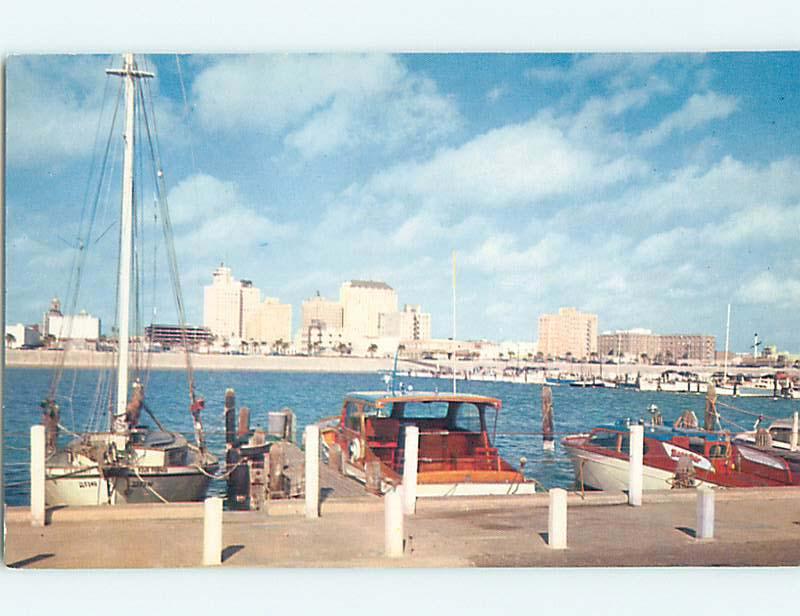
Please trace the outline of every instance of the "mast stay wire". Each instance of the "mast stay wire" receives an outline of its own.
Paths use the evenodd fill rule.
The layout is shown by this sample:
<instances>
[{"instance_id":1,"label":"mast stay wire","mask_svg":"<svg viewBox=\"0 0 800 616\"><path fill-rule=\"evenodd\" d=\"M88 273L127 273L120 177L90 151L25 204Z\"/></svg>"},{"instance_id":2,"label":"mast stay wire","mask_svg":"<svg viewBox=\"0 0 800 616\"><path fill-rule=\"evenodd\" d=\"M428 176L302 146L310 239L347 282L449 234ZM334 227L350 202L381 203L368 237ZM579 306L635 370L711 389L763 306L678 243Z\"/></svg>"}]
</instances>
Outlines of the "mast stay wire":
<instances>
[{"instance_id":1,"label":"mast stay wire","mask_svg":"<svg viewBox=\"0 0 800 616\"><path fill-rule=\"evenodd\" d=\"M177 265L177 258L174 245L174 236L170 218L167 200L167 193L161 161L154 107L152 101L152 96L149 91L150 87L146 82L145 86L151 99L151 113L153 125L153 130L151 131L147 107L144 98L144 89L140 90L140 97L143 103L144 115L144 124L153 165L154 184L156 188L161 216L162 228L166 246L170 275L173 287L173 292L185 354L190 401L194 406L196 396L193 370L188 342L186 335L186 318L181 286Z\"/></svg>"},{"instance_id":2,"label":"mast stay wire","mask_svg":"<svg viewBox=\"0 0 800 616\"><path fill-rule=\"evenodd\" d=\"M90 208L90 212L86 232L82 234L85 215L82 210L79 234L85 237L85 241L80 241L74 259L68 283L68 302L67 309L74 314L80 292L81 278L95 221L104 178L106 173L109 151L111 147L123 89L119 87L116 103L108 136L104 150L102 165L95 193ZM66 349L61 355L55 369L49 393L51 399L55 396L64 371L66 356ZM68 329L71 330L72 320L70 320ZM85 202L84 209L89 204Z\"/></svg>"}]
</instances>

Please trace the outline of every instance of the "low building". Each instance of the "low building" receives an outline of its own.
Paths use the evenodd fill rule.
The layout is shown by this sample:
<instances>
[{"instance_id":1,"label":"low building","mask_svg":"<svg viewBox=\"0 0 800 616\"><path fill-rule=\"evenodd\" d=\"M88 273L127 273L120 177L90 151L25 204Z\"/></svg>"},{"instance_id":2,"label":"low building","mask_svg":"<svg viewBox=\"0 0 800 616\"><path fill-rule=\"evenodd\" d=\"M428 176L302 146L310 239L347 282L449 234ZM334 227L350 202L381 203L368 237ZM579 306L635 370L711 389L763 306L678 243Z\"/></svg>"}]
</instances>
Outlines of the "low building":
<instances>
[{"instance_id":1,"label":"low building","mask_svg":"<svg viewBox=\"0 0 800 616\"><path fill-rule=\"evenodd\" d=\"M13 349L37 347L42 345L42 337L38 325L25 325L20 323L15 325L7 325L5 328L5 336L6 346Z\"/></svg>"},{"instance_id":2,"label":"low building","mask_svg":"<svg viewBox=\"0 0 800 616\"><path fill-rule=\"evenodd\" d=\"M81 311L78 315L62 315L50 313L45 315L44 333L45 337L53 336L57 341L68 340L98 340L100 336L101 325L100 319L89 314L85 311Z\"/></svg>"},{"instance_id":3,"label":"low building","mask_svg":"<svg viewBox=\"0 0 800 616\"><path fill-rule=\"evenodd\" d=\"M186 326L182 327L178 325L156 324L145 326L145 338L148 344L153 345L158 344L166 348L179 347L187 346L191 348L212 343L214 337L209 327Z\"/></svg>"}]
</instances>

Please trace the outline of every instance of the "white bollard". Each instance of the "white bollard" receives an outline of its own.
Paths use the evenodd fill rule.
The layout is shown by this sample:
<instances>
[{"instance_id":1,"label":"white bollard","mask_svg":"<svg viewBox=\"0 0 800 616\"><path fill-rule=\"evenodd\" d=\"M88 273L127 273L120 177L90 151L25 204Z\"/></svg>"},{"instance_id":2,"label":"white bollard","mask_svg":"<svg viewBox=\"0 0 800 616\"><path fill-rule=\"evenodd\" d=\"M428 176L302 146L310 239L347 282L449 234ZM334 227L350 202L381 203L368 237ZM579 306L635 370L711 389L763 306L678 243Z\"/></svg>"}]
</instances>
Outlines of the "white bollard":
<instances>
[{"instance_id":1,"label":"white bollard","mask_svg":"<svg viewBox=\"0 0 800 616\"><path fill-rule=\"evenodd\" d=\"M417 488L418 457L419 451L419 428L416 426L407 426L405 430L404 453L403 477L402 481L403 489L403 507L405 515L413 515L415 512Z\"/></svg>"},{"instance_id":2,"label":"white bollard","mask_svg":"<svg viewBox=\"0 0 800 616\"><path fill-rule=\"evenodd\" d=\"M399 487L384 494L385 514L385 555L390 558L397 558L402 557L403 553L404 530L403 507L403 488Z\"/></svg>"},{"instance_id":3,"label":"white bollard","mask_svg":"<svg viewBox=\"0 0 800 616\"><path fill-rule=\"evenodd\" d=\"M31 493L30 498L31 526L42 527L46 525L45 497L45 457L46 453L45 436L45 427L41 425L33 425L30 432L30 450L31 454L30 465L30 473Z\"/></svg>"},{"instance_id":4,"label":"white bollard","mask_svg":"<svg viewBox=\"0 0 800 616\"><path fill-rule=\"evenodd\" d=\"M643 425L630 425L629 442L629 478L628 501L629 505L634 506L641 506L642 502L643 472Z\"/></svg>"},{"instance_id":5,"label":"white bollard","mask_svg":"<svg viewBox=\"0 0 800 616\"><path fill-rule=\"evenodd\" d=\"M711 489L697 489L697 520L695 532L696 539L701 540L712 540L714 536L715 506L715 492Z\"/></svg>"},{"instance_id":6,"label":"white bollard","mask_svg":"<svg viewBox=\"0 0 800 616\"><path fill-rule=\"evenodd\" d=\"M220 565L222 561L222 534L223 512L223 500L219 497L210 497L205 499L204 504L203 549L203 566L213 566Z\"/></svg>"},{"instance_id":7,"label":"white bollard","mask_svg":"<svg viewBox=\"0 0 800 616\"><path fill-rule=\"evenodd\" d=\"M798 415L798 411L793 412L793 419L791 432L790 443L790 450L794 452L798 450L798 422L799 424Z\"/></svg>"},{"instance_id":8,"label":"white bollard","mask_svg":"<svg viewBox=\"0 0 800 616\"><path fill-rule=\"evenodd\" d=\"M567 494L566 490L559 488L549 490L548 536L548 546L552 549L567 549Z\"/></svg>"},{"instance_id":9,"label":"white bollard","mask_svg":"<svg viewBox=\"0 0 800 616\"><path fill-rule=\"evenodd\" d=\"M319 426L315 425L310 425L305 428L305 514L306 518L315 518L319 517L319 497L320 493L319 478L319 465L320 449L319 445L320 433Z\"/></svg>"}]
</instances>

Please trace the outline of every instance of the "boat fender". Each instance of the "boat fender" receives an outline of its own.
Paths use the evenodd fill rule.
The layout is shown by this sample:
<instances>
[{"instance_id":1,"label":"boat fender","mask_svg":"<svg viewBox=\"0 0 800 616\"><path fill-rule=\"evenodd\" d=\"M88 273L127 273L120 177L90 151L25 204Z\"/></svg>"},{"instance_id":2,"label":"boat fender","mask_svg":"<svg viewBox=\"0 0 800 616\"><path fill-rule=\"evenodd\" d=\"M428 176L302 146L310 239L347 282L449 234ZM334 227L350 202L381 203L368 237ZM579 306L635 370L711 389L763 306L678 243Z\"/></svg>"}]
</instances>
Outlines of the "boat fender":
<instances>
[{"instance_id":1,"label":"boat fender","mask_svg":"<svg viewBox=\"0 0 800 616\"><path fill-rule=\"evenodd\" d=\"M361 459L362 455L362 448L360 439L352 439L349 445L349 450L350 458L351 462L356 462Z\"/></svg>"}]
</instances>

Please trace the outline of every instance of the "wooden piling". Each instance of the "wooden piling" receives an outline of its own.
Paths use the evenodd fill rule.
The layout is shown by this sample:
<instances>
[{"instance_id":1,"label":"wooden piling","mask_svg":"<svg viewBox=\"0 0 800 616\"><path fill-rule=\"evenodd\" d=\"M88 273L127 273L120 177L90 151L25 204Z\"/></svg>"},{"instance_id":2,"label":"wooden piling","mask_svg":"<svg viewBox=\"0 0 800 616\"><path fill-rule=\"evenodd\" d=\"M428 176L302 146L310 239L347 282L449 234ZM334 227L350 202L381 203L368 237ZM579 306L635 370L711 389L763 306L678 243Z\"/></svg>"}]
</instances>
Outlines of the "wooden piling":
<instances>
[{"instance_id":1,"label":"wooden piling","mask_svg":"<svg viewBox=\"0 0 800 616\"><path fill-rule=\"evenodd\" d=\"M319 502L320 488L319 477L320 435L319 426L315 425L310 425L305 427L305 512L306 518L315 518L319 517Z\"/></svg>"},{"instance_id":2,"label":"wooden piling","mask_svg":"<svg viewBox=\"0 0 800 616\"><path fill-rule=\"evenodd\" d=\"M416 426L405 426L404 454L403 477L402 481L403 489L403 510L406 515L414 515L416 508L417 480L418 466L419 442L419 428Z\"/></svg>"},{"instance_id":3,"label":"wooden piling","mask_svg":"<svg viewBox=\"0 0 800 616\"><path fill-rule=\"evenodd\" d=\"M549 492L548 533L548 546L552 549L567 549L567 491L561 488L553 488Z\"/></svg>"},{"instance_id":4,"label":"wooden piling","mask_svg":"<svg viewBox=\"0 0 800 616\"><path fill-rule=\"evenodd\" d=\"M551 388L545 384L542 389L542 423L543 445L543 450L554 450L554 426L553 415L552 392Z\"/></svg>"},{"instance_id":5,"label":"wooden piling","mask_svg":"<svg viewBox=\"0 0 800 616\"><path fill-rule=\"evenodd\" d=\"M30 434L31 447L30 470L31 490L30 503L31 525L37 527L44 527L46 523L45 492L45 472L46 430L44 425L33 425Z\"/></svg>"},{"instance_id":6,"label":"wooden piling","mask_svg":"<svg viewBox=\"0 0 800 616\"><path fill-rule=\"evenodd\" d=\"M365 483L366 491L372 494L379 495L382 493L381 488L381 465L380 461L374 460L366 463L365 468L366 479Z\"/></svg>"},{"instance_id":7,"label":"wooden piling","mask_svg":"<svg viewBox=\"0 0 800 616\"><path fill-rule=\"evenodd\" d=\"M384 509L385 535L385 553L388 558L397 558L402 557L404 536L403 501L402 492L404 488L397 488L388 492L384 497Z\"/></svg>"},{"instance_id":8,"label":"wooden piling","mask_svg":"<svg viewBox=\"0 0 800 616\"><path fill-rule=\"evenodd\" d=\"M203 566L213 566L220 565L222 561L222 530L223 502L221 498L217 497L211 497L204 500L203 551Z\"/></svg>"},{"instance_id":9,"label":"wooden piling","mask_svg":"<svg viewBox=\"0 0 800 616\"><path fill-rule=\"evenodd\" d=\"M628 501L629 505L634 506L641 506L642 502L643 474L643 426L636 424L630 426L629 439L629 478Z\"/></svg>"},{"instance_id":10,"label":"wooden piling","mask_svg":"<svg viewBox=\"0 0 800 616\"><path fill-rule=\"evenodd\" d=\"M235 392L232 388L228 388L225 393L224 410L224 420L226 439L226 444L231 445L235 443L236 426L235 405Z\"/></svg>"},{"instance_id":11,"label":"wooden piling","mask_svg":"<svg viewBox=\"0 0 800 616\"><path fill-rule=\"evenodd\" d=\"M247 407L242 407L239 412L237 433L237 437L241 439L246 437L249 435L250 427L250 409Z\"/></svg>"},{"instance_id":12,"label":"wooden piling","mask_svg":"<svg viewBox=\"0 0 800 616\"><path fill-rule=\"evenodd\" d=\"M285 464L285 453L283 447L279 444L275 444L270 448L269 455L269 490L271 495L283 494L284 490L284 480L283 476Z\"/></svg>"}]
</instances>

